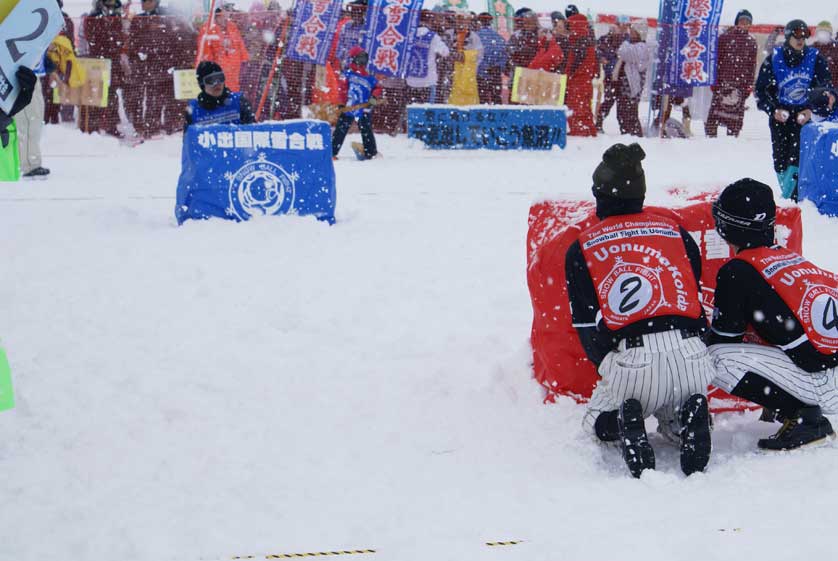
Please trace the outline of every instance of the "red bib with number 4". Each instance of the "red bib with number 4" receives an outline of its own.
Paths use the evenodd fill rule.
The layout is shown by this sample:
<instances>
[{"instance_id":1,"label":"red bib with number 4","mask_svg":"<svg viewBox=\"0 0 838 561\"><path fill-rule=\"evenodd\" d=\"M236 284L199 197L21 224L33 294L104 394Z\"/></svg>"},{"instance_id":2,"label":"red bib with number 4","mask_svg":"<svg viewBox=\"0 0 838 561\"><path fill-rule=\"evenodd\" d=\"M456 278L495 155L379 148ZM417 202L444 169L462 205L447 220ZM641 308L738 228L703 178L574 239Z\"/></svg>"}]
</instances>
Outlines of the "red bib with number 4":
<instances>
[{"instance_id":1,"label":"red bib with number 4","mask_svg":"<svg viewBox=\"0 0 838 561\"><path fill-rule=\"evenodd\" d=\"M838 351L838 276L815 266L798 254L784 248L774 248L762 247L740 251L737 257L751 263L793 312L803 328L808 339L817 350L824 354L832 354Z\"/></svg>"},{"instance_id":2,"label":"red bib with number 4","mask_svg":"<svg viewBox=\"0 0 838 561\"><path fill-rule=\"evenodd\" d=\"M699 298L699 291L678 225L675 221L646 212L635 214L610 217L580 234L579 240L596 290L602 316L608 329L617 330L642 320L664 316L679 316L698 318L702 310Z\"/></svg>"}]
</instances>

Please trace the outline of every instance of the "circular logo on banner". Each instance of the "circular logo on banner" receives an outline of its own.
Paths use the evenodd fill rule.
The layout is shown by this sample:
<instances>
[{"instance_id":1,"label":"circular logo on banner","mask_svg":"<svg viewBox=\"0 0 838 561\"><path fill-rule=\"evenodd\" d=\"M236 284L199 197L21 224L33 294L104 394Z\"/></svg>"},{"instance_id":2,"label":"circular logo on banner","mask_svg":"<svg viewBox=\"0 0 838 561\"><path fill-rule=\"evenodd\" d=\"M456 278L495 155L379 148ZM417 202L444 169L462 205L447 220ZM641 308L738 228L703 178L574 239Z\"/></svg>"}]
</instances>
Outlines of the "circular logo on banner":
<instances>
[{"instance_id":1,"label":"circular logo on banner","mask_svg":"<svg viewBox=\"0 0 838 561\"><path fill-rule=\"evenodd\" d=\"M293 209L295 193L294 178L280 166L272 162L266 160L264 154L260 154L258 160L248 162L230 177L229 192L230 209L235 216L242 220L246 220L255 215L267 215L284 214Z\"/></svg>"},{"instance_id":2,"label":"circular logo on banner","mask_svg":"<svg viewBox=\"0 0 838 561\"><path fill-rule=\"evenodd\" d=\"M601 284L599 289L601 301L607 304L610 314L626 317L637 315L648 316L659 307L662 297L662 286L657 272L649 267L637 264L621 263L614 267Z\"/></svg>"},{"instance_id":3,"label":"circular logo on banner","mask_svg":"<svg viewBox=\"0 0 838 561\"><path fill-rule=\"evenodd\" d=\"M805 329L810 336L817 334L816 340L824 346L831 348L838 348L838 291L834 288L821 285L812 285L804 296L800 307L799 314Z\"/></svg>"}]
</instances>

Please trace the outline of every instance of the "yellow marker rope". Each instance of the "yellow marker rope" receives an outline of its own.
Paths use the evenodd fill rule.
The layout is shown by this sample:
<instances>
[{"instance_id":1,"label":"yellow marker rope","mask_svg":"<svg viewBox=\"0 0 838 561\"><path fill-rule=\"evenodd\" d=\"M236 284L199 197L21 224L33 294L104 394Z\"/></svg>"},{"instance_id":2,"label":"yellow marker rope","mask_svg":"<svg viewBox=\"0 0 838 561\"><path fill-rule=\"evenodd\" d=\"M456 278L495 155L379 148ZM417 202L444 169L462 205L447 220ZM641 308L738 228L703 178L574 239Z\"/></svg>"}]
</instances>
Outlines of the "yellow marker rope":
<instances>
[{"instance_id":1,"label":"yellow marker rope","mask_svg":"<svg viewBox=\"0 0 838 561\"><path fill-rule=\"evenodd\" d=\"M372 554L376 553L376 550L370 549L362 549L358 550L350 550L332 551L316 552L294 553L271 554L263 556L238 556L231 558L234 560L238 560L262 558L270 560L273 559L284 559L309 557L328 556L351 555Z\"/></svg>"}]
</instances>

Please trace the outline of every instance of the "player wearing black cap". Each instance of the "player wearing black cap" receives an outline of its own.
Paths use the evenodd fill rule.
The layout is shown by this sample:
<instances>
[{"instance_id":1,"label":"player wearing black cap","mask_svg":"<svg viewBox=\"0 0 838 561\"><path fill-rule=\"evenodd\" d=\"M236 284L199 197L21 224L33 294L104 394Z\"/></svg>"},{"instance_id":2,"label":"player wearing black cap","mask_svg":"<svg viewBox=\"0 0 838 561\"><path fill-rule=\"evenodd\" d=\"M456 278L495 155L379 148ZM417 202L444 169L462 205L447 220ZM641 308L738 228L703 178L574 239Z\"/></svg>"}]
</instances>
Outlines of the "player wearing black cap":
<instances>
[{"instance_id":1,"label":"player wearing black cap","mask_svg":"<svg viewBox=\"0 0 838 561\"><path fill-rule=\"evenodd\" d=\"M566 254L565 271L573 324L589 359L596 365L601 378L593 392L583 424L603 442L620 442L625 461L634 477L655 466L654 452L648 441L643 419L655 414L664 433L680 442L681 468L687 474L703 470L709 460L711 448L706 391L713 372L702 336L708 326L699 298L701 263L699 250L691 236L672 219L643 210L646 188L642 164L645 154L639 145L616 144L607 150L592 177L599 223L580 233Z\"/></svg>"},{"instance_id":2,"label":"player wearing black cap","mask_svg":"<svg viewBox=\"0 0 838 561\"><path fill-rule=\"evenodd\" d=\"M821 412L838 413L838 388L835 369L838 364L838 277L814 265L796 253L774 244L775 205L772 192L768 186L751 179L742 179L726 188L714 205L714 215L717 231L732 247L737 254L718 271L712 327L709 343L716 373L713 384L733 394L764 406L783 421L783 426L773 437L758 441L758 447L767 450L787 450L822 441L834 435L831 425ZM769 346L742 343L745 332L750 325Z\"/></svg>"},{"instance_id":3,"label":"player wearing black cap","mask_svg":"<svg viewBox=\"0 0 838 561\"><path fill-rule=\"evenodd\" d=\"M829 86L832 81L827 61L814 48L806 46L806 39L811 35L808 27L803 20L792 20L785 27L785 42L782 46L776 47L771 55L767 57L760 68L754 92L760 109L768 113L772 140L774 167L784 197L797 201L797 177L799 165L800 139L801 127L811 119L811 111L807 108L808 96L812 89Z\"/></svg>"},{"instance_id":4,"label":"player wearing black cap","mask_svg":"<svg viewBox=\"0 0 838 561\"><path fill-rule=\"evenodd\" d=\"M225 76L221 66L214 62L208 61L201 61L196 70L196 77L202 92L195 99L190 101L185 114L185 122L184 129L193 124L203 125L210 124L248 124L256 121L250 103L240 92L232 92L225 86Z\"/></svg>"}]
</instances>

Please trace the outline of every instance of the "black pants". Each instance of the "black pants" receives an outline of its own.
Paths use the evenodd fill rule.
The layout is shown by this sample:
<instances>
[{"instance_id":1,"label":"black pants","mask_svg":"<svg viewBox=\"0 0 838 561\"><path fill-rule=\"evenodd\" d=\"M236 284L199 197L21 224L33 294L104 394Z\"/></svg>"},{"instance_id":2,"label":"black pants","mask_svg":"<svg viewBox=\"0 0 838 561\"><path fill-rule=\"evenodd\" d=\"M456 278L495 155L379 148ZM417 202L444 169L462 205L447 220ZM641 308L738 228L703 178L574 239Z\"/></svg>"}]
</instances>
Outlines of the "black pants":
<instances>
[{"instance_id":1,"label":"black pants","mask_svg":"<svg viewBox=\"0 0 838 561\"><path fill-rule=\"evenodd\" d=\"M372 128L370 116L368 112L364 112L358 120L358 126L360 130L366 158L373 158L377 153L377 148L374 134ZM332 142L332 148L333 156L337 156L342 146L346 136L355 119L353 116L347 113L344 113L338 118L333 135Z\"/></svg>"},{"instance_id":2,"label":"black pants","mask_svg":"<svg viewBox=\"0 0 838 561\"><path fill-rule=\"evenodd\" d=\"M796 121L797 113L790 111L791 115L785 123L776 120L772 114L769 118L773 153L774 168L776 173L782 173L791 166L799 166L801 126Z\"/></svg>"}]
</instances>

